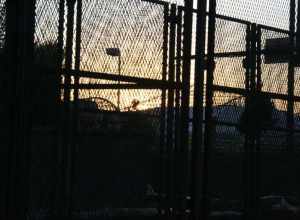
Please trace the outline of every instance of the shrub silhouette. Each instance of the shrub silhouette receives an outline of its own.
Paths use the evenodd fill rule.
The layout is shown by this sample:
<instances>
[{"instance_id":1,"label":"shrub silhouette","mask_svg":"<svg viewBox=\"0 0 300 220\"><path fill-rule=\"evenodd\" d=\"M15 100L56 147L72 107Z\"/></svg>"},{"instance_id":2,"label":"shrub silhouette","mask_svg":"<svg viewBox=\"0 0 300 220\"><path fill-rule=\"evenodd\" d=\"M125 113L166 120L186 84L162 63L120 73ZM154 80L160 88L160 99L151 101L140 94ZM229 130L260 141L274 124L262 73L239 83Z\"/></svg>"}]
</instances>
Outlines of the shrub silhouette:
<instances>
[{"instance_id":1,"label":"shrub silhouette","mask_svg":"<svg viewBox=\"0 0 300 220\"><path fill-rule=\"evenodd\" d=\"M273 116L274 105L270 98L266 94L257 93L250 95L248 105L245 109L240 118L239 121L238 129L241 133L251 135L257 135L263 130L273 126L274 123Z\"/></svg>"},{"instance_id":2,"label":"shrub silhouette","mask_svg":"<svg viewBox=\"0 0 300 220\"><path fill-rule=\"evenodd\" d=\"M60 66L58 45L53 42L49 42L39 45L35 45L35 53L33 66L32 73L32 103L33 123L40 125L48 125L54 123L55 118L57 115L59 109L60 97L60 91L59 87L60 81L60 76L58 72Z\"/></svg>"}]
</instances>

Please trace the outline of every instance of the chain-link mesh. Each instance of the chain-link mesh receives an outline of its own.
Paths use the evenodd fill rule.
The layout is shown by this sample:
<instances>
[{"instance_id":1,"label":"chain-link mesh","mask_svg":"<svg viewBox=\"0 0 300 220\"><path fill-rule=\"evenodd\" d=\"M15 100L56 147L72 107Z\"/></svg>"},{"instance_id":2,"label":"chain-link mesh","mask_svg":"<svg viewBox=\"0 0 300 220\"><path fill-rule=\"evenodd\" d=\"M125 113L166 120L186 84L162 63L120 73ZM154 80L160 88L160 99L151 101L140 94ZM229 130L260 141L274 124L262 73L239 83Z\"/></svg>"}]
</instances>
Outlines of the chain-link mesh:
<instances>
[{"instance_id":1,"label":"chain-link mesh","mask_svg":"<svg viewBox=\"0 0 300 220\"><path fill-rule=\"evenodd\" d=\"M31 153L30 178L30 199L28 219L42 219L49 215L49 209L53 204L56 195L55 190L57 178L57 135L53 130L54 124L57 118L58 106L56 105L58 97L59 80L59 76L56 71L61 67L58 61L59 54L58 49L59 6L60 0L46 1L48 0L37 0L35 7L35 22L34 45L34 65L30 73L33 81L32 86L32 119L33 125L31 139Z\"/></svg>"},{"instance_id":2,"label":"chain-link mesh","mask_svg":"<svg viewBox=\"0 0 300 220\"><path fill-rule=\"evenodd\" d=\"M116 1L110 1L105 3L97 1L88 1L83 2L82 44L81 63L81 69L91 71L113 73L118 73L118 59L106 54L106 48L119 47L121 54L121 74L126 75L161 79L161 74L163 31L163 27L162 23L164 14L161 6L140 1Z\"/></svg>"},{"instance_id":3,"label":"chain-link mesh","mask_svg":"<svg viewBox=\"0 0 300 220\"><path fill-rule=\"evenodd\" d=\"M217 85L225 86L229 87L238 88L245 88L245 70L243 66L243 61L244 57L240 57L226 58L222 57L224 58L217 58L216 61L216 67L214 77L214 83Z\"/></svg>"},{"instance_id":4,"label":"chain-link mesh","mask_svg":"<svg viewBox=\"0 0 300 220\"><path fill-rule=\"evenodd\" d=\"M216 137L213 143L215 149L222 151L234 151L238 152L242 149L244 138L238 133L237 127L241 115L244 110L245 102L245 98L237 94L231 93L218 92L214 92L214 96L213 99L214 103L213 112L213 119L216 123L215 132Z\"/></svg>"},{"instance_id":5,"label":"chain-link mesh","mask_svg":"<svg viewBox=\"0 0 300 220\"><path fill-rule=\"evenodd\" d=\"M236 52L245 51L246 49L246 31L247 25L246 25L242 23L234 22L222 19L216 19L216 23L215 48L215 52L217 53L232 52Z\"/></svg>"},{"instance_id":6,"label":"chain-link mesh","mask_svg":"<svg viewBox=\"0 0 300 220\"><path fill-rule=\"evenodd\" d=\"M35 44L40 45L42 45L50 42L51 43L57 43L58 33L59 8L59 0L48 1L44 0L37 0L36 5L36 11L35 38Z\"/></svg>"},{"instance_id":7,"label":"chain-link mesh","mask_svg":"<svg viewBox=\"0 0 300 220\"><path fill-rule=\"evenodd\" d=\"M246 55L246 37L247 25L242 23L235 22L223 19L216 19L215 50L217 57L215 58L214 85L223 87L224 91L215 91L213 99L213 118L216 123L215 131L217 136L213 142L215 149L221 151L234 151L236 152L241 151L244 143L244 139L237 129L240 117L245 107L245 99L242 95L226 92L226 89L234 88L245 89L246 77L246 71L243 65L243 61ZM234 55L237 51L241 55Z\"/></svg>"},{"instance_id":8,"label":"chain-link mesh","mask_svg":"<svg viewBox=\"0 0 300 220\"><path fill-rule=\"evenodd\" d=\"M83 12L81 54L81 70L84 70L107 73L112 73L118 75L120 70L121 75L155 79L162 79L163 43L163 30L164 8L163 6L137 0L129 2L127 1L111 1L104 4L97 1L93 1L83 2ZM145 101L158 96L158 91L153 90L149 91L142 90L128 91L120 90L121 96L120 109L126 109L130 106L132 101L139 100L142 104L141 108L149 108L154 107L150 102L148 107ZM116 104L117 100L117 91L91 90L89 91L82 91L80 97L85 98L96 96L106 98ZM121 62L119 71L118 57L109 56L106 52L106 48L119 48ZM81 83L93 84L102 83L113 83L106 80L81 78Z\"/></svg>"},{"instance_id":9,"label":"chain-link mesh","mask_svg":"<svg viewBox=\"0 0 300 220\"><path fill-rule=\"evenodd\" d=\"M227 16L245 20L256 23L275 27L285 29L289 29L289 22L290 0L281 0L267 1L255 0L251 1L245 0L217 0L217 14L225 15Z\"/></svg>"},{"instance_id":10,"label":"chain-link mesh","mask_svg":"<svg viewBox=\"0 0 300 220\"><path fill-rule=\"evenodd\" d=\"M82 155L79 160L84 162L88 157L90 161L99 160L91 155L99 151L96 143L101 142L103 146L101 151L103 155L112 154L117 155L119 163L105 156L100 160L104 163L100 167L109 167L116 174L112 175L103 171L106 180L102 181L103 188L98 190L92 196L99 206L105 207L105 202L109 201L113 207L130 207L139 204L143 207L148 205L143 203L143 191L147 184L146 179L157 191L157 187L152 180L157 178L156 166L148 167L152 160L156 160L159 150L159 140L161 105L161 90L153 89L105 89L79 89L79 100L88 100L97 104L97 110L90 121L97 115L102 129L93 129L90 133L85 126L81 131L83 135L80 143ZM125 0L121 1L117 0L102 2L96 1L83 1L82 9L81 60L80 70L140 78L161 80L163 76L163 53L165 13L164 6L138 0L131 1ZM80 84L88 84L92 85L101 84L126 84L125 82L111 81L100 79L93 79L83 76L80 80ZM84 187L85 183L80 179L79 187L81 202L78 198L78 204L91 203L90 199L85 196L89 194L89 190ZM95 169L88 164L80 166L79 176L94 179L95 184L99 184L99 175L85 175L86 171ZM118 56L112 56L107 53L106 48L117 48L120 52ZM135 171L138 175L131 172L132 166L139 167L139 170ZM98 132L96 136L92 136L91 132ZM89 150L83 150L85 146L90 146ZM91 188L97 186L90 183ZM135 161L134 164L128 161ZM119 57L121 62L119 67ZM118 164L123 164L121 168ZM113 196L116 192L118 196Z\"/></svg>"},{"instance_id":11,"label":"chain-link mesh","mask_svg":"<svg viewBox=\"0 0 300 220\"><path fill-rule=\"evenodd\" d=\"M295 96L300 96L300 68L295 68L295 88L294 92ZM300 111L298 111L300 110L296 111L296 113L299 113Z\"/></svg>"},{"instance_id":12,"label":"chain-link mesh","mask_svg":"<svg viewBox=\"0 0 300 220\"><path fill-rule=\"evenodd\" d=\"M262 90L264 91L283 94L287 94L288 90L287 85L288 85L287 81L288 75L288 63L279 63L281 62L275 63L280 60L273 60L274 64L266 64L266 57L264 54L262 57L262 64L261 68L262 76L262 83L263 85ZM262 29L261 39L262 47L261 45L262 50L266 50L266 44L267 40L274 39L281 39L288 38L288 35L286 33L282 33L268 30Z\"/></svg>"},{"instance_id":13,"label":"chain-link mesh","mask_svg":"<svg viewBox=\"0 0 300 220\"><path fill-rule=\"evenodd\" d=\"M238 57L235 55L230 55L230 53L235 52L246 52L246 31L247 25L222 19L216 19L215 49L215 53L226 53L219 58L216 58L216 67L214 73L214 84L219 85L231 87L241 88L245 88L245 70L243 66L243 60L245 56Z\"/></svg>"},{"instance_id":14,"label":"chain-link mesh","mask_svg":"<svg viewBox=\"0 0 300 220\"><path fill-rule=\"evenodd\" d=\"M0 49L2 49L3 48L5 43L6 21L6 0L1 0L0 3Z\"/></svg>"},{"instance_id":15,"label":"chain-link mesh","mask_svg":"<svg viewBox=\"0 0 300 220\"><path fill-rule=\"evenodd\" d=\"M147 165L158 159L158 139L160 122L162 91L157 89L103 89L79 89L79 124L81 135L78 142L80 157L75 164L81 168L77 169L79 180L76 206L80 209L84 203L91 208L96 202L105 207L113 194L118 195L110 206L123 206L128 203L135 205L141 202L140 195L146 182L137 182L141 180L142 171L138 169L136 177L131 171L134 167L142 167L143 162L152 159ZM80 70L159 80L163 78L163 56L164 6L138 0L121 0L101 1L83 1L81 44ZM225 91L227 89L237 89L241 91L245 89L246 77L243 62L246 56L246 36L247 22L235 22L216 18L216 28L214 85L223 87L223 91L214 91L213 106L214 137L212 145L216 151L240 152L244 150L244 137L237 129L241 115L245 109L245 95ZM244 1L217 0L217 13L250 21L287 29L289 5L286 1L275 1L270 8L260 1ZM51 135L38 134L32 142L34 151L32 172L33 176L32 195L32 207L49 207L49 198L53 189L49 184L53 170L47 171L53 152L45 147L45 139L48 143L47 147L54 148L56 144ZM44 48L49 52L58 42L59 0L51 1L37 0L36 7L35 57L45 61ZM274 129L267 130L262 133L261 146L264 151L279 151L287 148L287 132L282 130L286 129L287 119L287 102L279 99L273 99L274 108L272 113L275 123ZM286 63L276 64L265 64L265 56L262 54L262 79L264 92L287 94L287 77L288 67ZM262 30L262 49L265 49L266 39L287 37L286 34L273 31ZM81 77L80 84L116 84L117 81ZM119 74L118 57L109 56L106 52L106 48L119 48L121 60L120 72ZM295 106L295 124L299 123L300 105L296 101ZM299 78L296 74L295 87L295 94L299 93ZM139 192L132 192L131 184L139 184ZM106 171L107 166L111 166L115 177ZM193 32L193 53L195 44L195 22ZM132 177L132 179L120 187L121 181ZM120 91L120 110L117 105L118 93ZM191 78L191 98L193 94L193 77ZM96 173L106 175L106 179L102 176L92 177ZM175 0L171 3L183 4L181 0ZM49 175L39 178L45 170ZM90 182L91 188L85 187L86 181ZM142 177L152 182L151 177ZM119 161L127 161L126 163L119 165ZM43 62L42 66L48 66L47 62ZM3 22L0 17L0 28ZM196 65L192 62L192 70ZM141 145L147 150L142 151ZM136 197L131 201L132 194ZM148 172L154 172L150 167ZM91 130L96 132L87 133ZM115 193L112 188L117 189Z\"/></svg>"},{"instance_id":16,"label":"chain-link mesh","mask_svg":"<svg viewBox=\"0 0 300 220\"><path fill-rule=\"evenodd\" d=\"M241 113L245 111L245 104L241 101L237 108L235 103L238 99L243 100L242 96L226 93L226 90L235 88L246 89L246 70L243 62L246 57L246 33L247 25L243 23L235 22L222 19L217 19L216 24L216 38L215 53L220 55L215 58L216 64L214 75L214 84L223 87L224 92L215 92L214 97L214 117L218 123L227 123L227 126L221 126L220 134L214 144L220 148L226 149L230 144L225 145L227 139L239 147L242 143L236 144L233 138L226 137L233 137L232 134L238 135L239 131L233 127L239 124ZM263 54L261 57L261 70L262 92L287 95L288 91L288 62L276 62L275 58L271 64L266 62L267 55ZM274 122L272 130L278 130L287 128L287 101L279 99L271 99L274 106L272 113L272 118ZM273 144L269 137L273 134L278 143L282 143L281 147L273 146L278 150L283 150L283 144L286 148L286 143L287 133L283 132L281 136L278 132L268 131L262 136L263 140L262 149L268 150ZM262 51L266 51L266 42L271 39L288 39L288 34L284 32L262 29L261 34L261 47ZM296 69L295 80L295 94L299 93L297 85L299 80ZM295 123L298 123L297 118L295 115ZM233 52L237 52L240 54L236 56ZM294 112L297 113L296 106ZM224 141L220 140L223 136Z\"/></svg>"}]
</instances>

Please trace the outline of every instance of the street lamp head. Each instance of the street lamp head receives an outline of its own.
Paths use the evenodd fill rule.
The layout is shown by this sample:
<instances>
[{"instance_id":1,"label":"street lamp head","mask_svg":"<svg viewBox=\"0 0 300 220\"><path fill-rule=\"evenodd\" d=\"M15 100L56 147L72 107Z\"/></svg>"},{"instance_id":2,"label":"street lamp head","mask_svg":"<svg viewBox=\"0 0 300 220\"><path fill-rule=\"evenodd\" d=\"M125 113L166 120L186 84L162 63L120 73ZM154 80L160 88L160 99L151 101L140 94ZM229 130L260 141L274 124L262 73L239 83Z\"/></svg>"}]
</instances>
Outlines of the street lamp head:
<instances>
[{"instance_id":1,"label":"street lamp head","mask_svg":"<svg viewBox=\"0 0 300 220\"><path fill-rule=\"evenodd\" d=\"M119 48L106 48L106 54L110 56L116 57L120 57L121 56L121 52Z\"/></svg>"}]
</instances>

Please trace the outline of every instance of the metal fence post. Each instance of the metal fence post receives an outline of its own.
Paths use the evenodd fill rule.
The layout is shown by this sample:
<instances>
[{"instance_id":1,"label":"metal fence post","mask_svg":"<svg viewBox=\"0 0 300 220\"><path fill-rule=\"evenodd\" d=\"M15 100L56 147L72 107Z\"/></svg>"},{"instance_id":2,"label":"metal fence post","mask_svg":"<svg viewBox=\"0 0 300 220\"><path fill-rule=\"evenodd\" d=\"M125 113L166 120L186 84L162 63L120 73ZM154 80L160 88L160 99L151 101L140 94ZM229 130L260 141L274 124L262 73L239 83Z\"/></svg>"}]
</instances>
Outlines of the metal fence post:
<instances>
[{"instance_id":1,"label":"metal fence post","mask_svg":"<svg viewBox=\"0 0 300 220\"><path fill-rule=\"evenodd\" d=\"M52 215L56 215L54 213L61 209L62 202L61 204L63 189L63 173L64 175L63 168L63 143L62 143L64 132L62 125L62 123L64 116L64 110L62 106L61 96L62 92L60 85L62 80L61 78L61 74L64 56L64 26L66 10L65 9L65 0L60 0L59 5L58 33L57 42L57 46L58 54L57 61L60 65L57 70L57 76L59 83L56 96L57 100L57 104L58 110L57 109L58 116L56 122L56 142L57 146L55 150L56 150L56 156L54 164L56 164L55 171L55 179L56 177L53 196L54 197L51 205L52 207Z\"/></svg>"},{"instance_id":2,"label":"metal fence post","mask_svg":"<svg viewBox=\"0 0 300 220\"><path fill-rule=\"evenodd\" d=\"M212 123L213 117L212 119L213 109L213 99L214 93L213 89L214 73L214 67L215 63L214 58L215 49L216 17L216 0L209 0L209 11L208 34L208 46L207 67L207 71L206 94L206 100L205 117L206 125L205 123L204 146L203 166L202 185L202 219L208 219L209 210L208 191L209 177L209 173L208 168L209 170L210 153L212 145L212 139L211 141L212 133Z\"/></svg>"},{"instance_id":3,"label":"metal fence post","mask_svg":"<svg viewBox=\"0 0 300 220\"><path fill-rule=\"evenodd\" d=\"M16 34L17 30L17 13L18 1L7 1L6 28L6 40L5 51L7 58L7 71L8 93L7 91L8 98L6 103L7 107L6 111L8 115L7 126L7 151L8 155L7 164L6 192L5 199L6 204L6 209L5 218L8 219L12 218L12 213L14 213L13 207L14 200L13 202L14 194L14 179L16 170L15 163L15 155L16 147L13 142L16 132L17 134L15 118L17 114L16 101L15 103L16 95L16 79L15 79L18 70L16 65L14 65L14 61L17 57L18 39Z\"/></svg>"},{"instance_id":4,"label":"metal fence post","mask_svg":"<svg viewBox=\"0 0 300 220\"><path fill-rule=\"evenodd\" d=\"M249 168L248 170L249 164L248 165L249 159L248 160L249 155L249 136L247 133L245 136L244 148L243 163L243 185L244 205L244 211L245 219L247 218L247 214L248 210L247 210L249 202L249 197L248 193L249 189L248 185L249 181ZM251 47L251 37L250 39L251 32L251 27L248 23L246 31L246 46L245 71L246 80L245 85L246 92L245 103L245 109L248 108L249 97L250 93L250 67Z\"/></svg>"},{"instance_id":5,"label":"metal fence post","mask_svg":"<svg viewBox=\"0 0 300 220\"><path fill-rule=\"evenodd\" d=\"M255 148L256 156L256 198L255 202L257 207L257 214L260 215L260 203L261 185L262 178L261 177L261 168L262 170L261 163L261 133L260 131L258 135L256 138L256 150ZM261 66L262 62L262 41L261 43L262 33L261 26L257 26L256 41L256 59L257 79L256 88L258 93L261 93L262 83L262 70Z\"/></svg>"},{"instance_id":6,"label":"metal fence post","mask_svg":"<svg viewBox=\"0 0 300 220\"><path fill-rule=\"evenodd\" d=\"M290 12L289 41L290 50L289 54L288 73L288 88L287 119L288 136L287 139L287 149L289 152L293 152L294 148L294 139L293 141L294 135L294 130L293 132L294 126L294 87L295 75L294 77L295 71L295 57L294 53L295 47L294 43L296 16L296 4L295 0L291 0L290 3Z\"/></svg>"},{"instance_id":7,"label":"metal fence post","mask_svg":"<svg viewBox=\"0 0 300 220\"><path fill-rule=\"evenodd\" d=\"M252 135L251 133L250 137L249 156L249 175L250 173L249 182L249 195L250 201L249 199L250 204L249 208L254 208L250 211L251 213L252 219L257 217L256 190L256 158L256 153L257 135ZM256 24L252 24L251 27L251 48L250 69L250 92L253 96L257 91L256 90L257 86L256 81L257 77L256 76L256 61L257 57L256 50L256 40L257 28Z\"/></svg>"},{"instance_id":8,"label":"metal fence post","mask_svg":"<svg viewBox=\"0 0 300 220\"><path fill-rule=\"evenodd\" d=\"M165 164L166 156L166 140L165 142L166 136L166 89L162 89L161 93L160 126L160 178L159 201L160 214L162 214L162 209L167 208L165 207L166 185L166 168ZM163 39L163 50L162 73L162 81L167 81L168 56L168 37L169 29L168 31L169 26L168 24L169 8L168 4L164 4L164 16Z\"/></svg>"},{"instance_id":9,"label":"metal fence post","mask_svg":"<svg viewBox=\"0 0 300 220\"><path fill-rule=\"evenodd\" d=\"M71 79L70 70L72 69L73 61L73 50L74 28L74 22L75 4L76 0L67 0L67 22L66 45L65 68L66 70L64 76L64 97L63 95L64 104L63 102L64 107L63 122L64 120L63 129L63 143L62 147L63 149L63 165L62 169L64 170L62 177L64 180L63 189L62 211L61 215L66 217L70 217L71 213L72 195L71 187L71 183L72 157L73 146L72 145L72 114L74 109L71 106Z\"/></svg>"},{"instance_id":10,"label":"metal fence post","mask_svg":"<svg viewBox=\"0 0 300 220\"><path fill-rule=\"evenodd\" d=\"M174 189L175 198L174 211L178 212L178 195L180 187L180 176L177 171L179 170L180 152L180 143L181 134L180 136L181 128L180 130L181 112L181 107L180 103L181 97L181 90L180 88L176 88L175 109L175 155L174 164L173 164L175 172L174 173L174 180L173 180L175 184ZM182 52L182 23L183 9L182 7L178 7L177 18L177 25L176 54L177 58L176 59L176 83L181 83L182 72L182 58L181 60Z\"/></svg>"},{"instance_id":11,"label":"metal fence post","mask_svg":"<svg viewBox=\"0 0 300 220\"><path fill-rule=\"evenodd\" d=\"M183 61L182 84L181 111L181 126L180 124L181 133L180 142L181 140L180 148L180 152L181 156L180 161L181 166L179 171L181 176L181 186L179 192L179 216L177 217L184 219L186 216L187 200L188 192L189 176L188 172L189 168L188 164L189 152L189 127L190 93L190 86L191 64L191 57L192 35L193 11L192 13L193 5L193 0L185 0L183 32Z\"/></svg>"},{"instance_id":12,"label":"metal fence post","mask_svg":"<svg viewBox=\"0 0 300 220\"><path fill-rule=\"evenodd\" d=\"M175 92L174 88L168 89L167 110L167 165L166 163L167 171L167 192L168 208L173 207L174 195L173 197L174 181L173 183L174 177L174 172L173 168L174 160L174 92ZM175 82L175 64L176 30L176 5L172 3L171 7L169 19L170 23L169 44L169 63L168 82L171 84ZM167 214L171 214L169 209Z\"/></svg>"},{"instance_id":13,"label":"metal fence post","mask_svg":"<svg viewBox=\"0 0 300 220\"><path fill-rule=\"evenodd\" d=\"M8 179L6 199L6 219L27 219L26 215L29 207L30 189L30 164L31 150L30 146L31 128L31 101L32 81L31 70L33 62L35 13L35 1L20 1L7 1L6 46L5 51L7 56L8 78L7 77L9 98L6 107L10 110L9 125L9 139L7 143L9 147L8 164Z\"/></svg>"},{"instance_id":14,"label":"metal fence post","mask_svg":"<svg viewBox=\"0 0 300 220\"><path fill-rule=\"evenodd\" d=\"M192 125L193 129L192 138L192 150L191 155L192 159L191 170L191 203L192 219L196 220L200 219L201 197L201 156L203 137L203 116L204 108L203 110L204 98L204 85L205 63L205 57L206 35L206 12L207 0L198 0L197 5L196 37L196 56L195 67L194 90L194 95L193 118ZM208 65L214 65L212 57ZM210 67L210 71L213 71L213 67Z\"/></svg>"},{"instance_id":15,"label":"metal fence post","mask_svg":"<svg viewBox=\"0 0 300 220\"><path fill-rule=\"evenodd\" d=\"M79 141L78 135L78 131L79 109L79 89L78 87L79 83L79 79L78 72L80 69L81 53L81 49L82 15L82 0L77 0L76 15L76 31L75 54L75 63L74 68L75 66L74 83L74 101L73 99L74 105L73 112L71 120L72 131L71 136L72 134L71 141L71 150L70 154L71 156L70 161L71 159L70 166L70 202L71 207L73 207L74 195L76 183L77 153ZM71 212L70 215L72 214Z\"/></svg>"}]
</instances>

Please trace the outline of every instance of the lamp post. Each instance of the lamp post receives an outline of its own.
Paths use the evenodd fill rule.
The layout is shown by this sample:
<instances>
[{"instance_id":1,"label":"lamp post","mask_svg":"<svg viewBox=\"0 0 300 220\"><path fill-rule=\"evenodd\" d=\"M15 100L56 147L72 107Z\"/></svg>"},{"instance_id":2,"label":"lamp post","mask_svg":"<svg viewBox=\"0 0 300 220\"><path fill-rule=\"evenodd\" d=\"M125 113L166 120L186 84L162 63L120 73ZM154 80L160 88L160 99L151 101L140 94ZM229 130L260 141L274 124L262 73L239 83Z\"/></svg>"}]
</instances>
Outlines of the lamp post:
<instances>
[{"instance_id":1,"label":"lamp post","mask_svg":"<svg viewBox=\"0 0 300 220\"><path fill-rule=\"evenodd\" d=\"M118 76L120 77L121 75L121 52L119 48L106 48L106 54L110 56L117 57L118 57ZM117 97L117 105L119 111L120 109L120 88L118 88ZM120 85L120 78L118 80L118 85Z\"/></svg>"}]
</instances>

